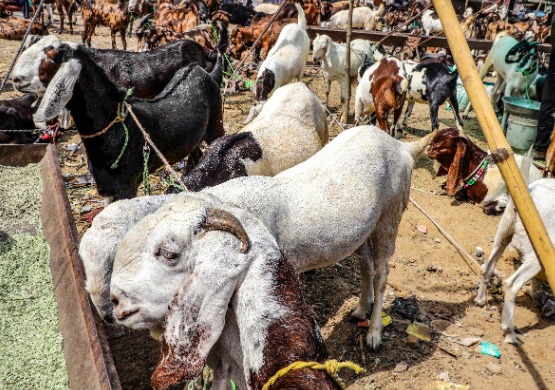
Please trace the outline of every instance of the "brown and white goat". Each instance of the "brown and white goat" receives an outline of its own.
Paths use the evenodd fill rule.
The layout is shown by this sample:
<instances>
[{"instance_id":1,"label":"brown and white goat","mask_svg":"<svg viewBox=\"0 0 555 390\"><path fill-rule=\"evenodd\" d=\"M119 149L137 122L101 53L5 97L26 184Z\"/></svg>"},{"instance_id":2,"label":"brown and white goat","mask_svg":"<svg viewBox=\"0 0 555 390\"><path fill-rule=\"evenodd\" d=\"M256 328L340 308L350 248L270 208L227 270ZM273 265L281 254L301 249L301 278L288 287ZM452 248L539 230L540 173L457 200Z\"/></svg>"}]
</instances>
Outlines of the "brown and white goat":
<instances>
[{"instance_id":1,"label":"brown and white goat","mask_svg":"<svg viewBox=\"0 0 555 390\"><path fill-rule=\"evenodd\" d=\"M481 207L486 215L496 215L502 213L508 203L509 199L504 181L497 166L490 160L480 176L478 171L488 157L488 153L483 150L457 129L447 128L438 131L429 145L427 152L429 158L437 160L440 166L436 176L442 176L447 175L445 189L448 195L453 196L460 201L468 201ZM531 182L540 179L543 175L538 169L532 166L530 172ZM524 157L516 154L515 158L520 165Z\"/></svg>"},{"instance_id":2,"label":"brown and white goat","mask_svg":"<svg viewBox=\"0 0 555 390\"><path fill-rule=\"evenodd\" d=\"M401 115L408 85L408 76L403 61L393 57L384 57L380 61L366 69L360 81L356 91L355 104L355 126L360 123L362 115L367 115L375 113L379 128L395 137L397 123ZM388 121L388 116L391 111L394 111L393 128L391 130Z\"/></svg>"}]
</instances>

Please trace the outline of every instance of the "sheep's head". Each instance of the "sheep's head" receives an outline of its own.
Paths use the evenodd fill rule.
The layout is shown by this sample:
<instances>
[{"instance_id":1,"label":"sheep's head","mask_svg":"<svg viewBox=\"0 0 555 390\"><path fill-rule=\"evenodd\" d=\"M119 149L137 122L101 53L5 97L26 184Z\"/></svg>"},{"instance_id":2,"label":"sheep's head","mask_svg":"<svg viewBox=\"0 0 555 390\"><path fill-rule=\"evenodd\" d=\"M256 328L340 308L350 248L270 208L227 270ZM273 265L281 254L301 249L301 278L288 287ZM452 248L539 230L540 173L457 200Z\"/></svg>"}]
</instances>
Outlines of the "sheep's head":
<instances>
[{"instance_id":1,"label":"sheep's head","mask_svg":"<svg viewBox=\"0 0 555 390\"><path fill-rule=\"evenodd\" d=\"M256 253L264 256L268 253L280 255L275 241L263 224L251 214L205 193L192 194L180 194L157 212L141 220L123 239L117 251L111 286L111 290L115 316L119 323L134 328L146 328L157 330L164 324L164 331L161 361L153 376L152 385L158 389L165 389L174 384L194 378L199 374L212 347L219 338L225 323L225 316L235 293L239 287ZM254 237L253 245L258 246L252 251L250 237ZM261 239L265 246L258 244Z\"/></svg>"},{"instance_id":2,"label":"sheep's head","mask_svg":"<svg viewBox=\"0 0 555 390\"><path fill-rule=\"evenodd\" d=\"M57 36L49 35L37 41L24 51L19 58L13 71L12 79L15 89L25 92L35 93L40 96L44 94L49 83L52 79L59 66L55 60L55 52L63 43Z\"/></svg>"}]
</instances>

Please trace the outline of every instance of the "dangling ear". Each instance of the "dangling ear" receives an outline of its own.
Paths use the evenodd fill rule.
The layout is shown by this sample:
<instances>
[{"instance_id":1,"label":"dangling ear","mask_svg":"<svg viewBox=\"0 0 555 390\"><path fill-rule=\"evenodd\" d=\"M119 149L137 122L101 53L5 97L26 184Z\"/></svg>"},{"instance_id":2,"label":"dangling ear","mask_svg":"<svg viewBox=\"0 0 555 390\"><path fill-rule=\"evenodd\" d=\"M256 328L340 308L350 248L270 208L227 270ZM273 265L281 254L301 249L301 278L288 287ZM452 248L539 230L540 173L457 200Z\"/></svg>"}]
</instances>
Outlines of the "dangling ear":
<instances>
[{"instance_id":1,"label":"dangling ear","mask_svg":"<svg viewBox=\"0 0 555 390\"><path fill-rule=\"evenodd\" d=\"M194 262L192 271L171 303L166 317L162 342L162 356L159 364L153 374L151 384L156 390L164 390L198 376L201 372L209 352L220 336L225 324L225 318L230 301L249 262L222 262L216 256ZM222 231L232 234L241 241L241 253L247 253L250 246L249 239L240 221L229 212L219 209L208 209L205 219L199 227L202 231Z\"/></svg>"},{"instance_id":2,"label":"dangling ear","mask_svg":"<svg viewBox=\"0 0 555 390\"><path fill-rule=\"evenodd\" d=\"M446 190L449 196L453 196L459 190L463 183L462 171L467 149L467 144L465 140L460 137L457 141L457 147L456 152L447 174Z\"/></svg>"},{"instance_id":3,"label":"dangling ear","mask_svg":"<svg viewBox=\"0 0 555 390\"><path fill-rule=\"evenodd\" d=\"M79 78L82 67L81 63L77 59L71 58L70 54L71 50L67 45L61 45L53 58L55 62L62 62L59 68L47 87L44 96L38 109L34 116L35 125L39 128L46 129L46 122L56 117L68 103L72 96L74 86Z\"/></svg>"}]
</instances>

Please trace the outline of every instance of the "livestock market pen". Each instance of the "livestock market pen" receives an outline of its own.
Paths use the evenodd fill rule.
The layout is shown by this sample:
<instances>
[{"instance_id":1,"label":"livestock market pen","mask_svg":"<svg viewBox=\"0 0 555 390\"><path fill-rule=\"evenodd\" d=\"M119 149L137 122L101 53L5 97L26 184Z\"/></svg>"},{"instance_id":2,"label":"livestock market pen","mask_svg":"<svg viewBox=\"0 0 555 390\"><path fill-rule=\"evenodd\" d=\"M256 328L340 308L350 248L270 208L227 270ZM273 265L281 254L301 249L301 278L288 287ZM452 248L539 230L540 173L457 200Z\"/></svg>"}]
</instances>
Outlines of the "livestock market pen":
<instances>
[{"instance_id":1,"label":"livestock market pen","mask_svg":"<svg viewBox=\"0 0 555 390\"><path fill-rule=\"evenodd\" d=\"M150 375L157 362L160 348L159 344L145 334L105 326L91 305L84 287L85 274L77 253L78 237L59 164L55 146L43 144L33 145L0 145L0 168L24 167L30 164L39 164L42 183L42 201L40 207L40 220L42 227L42 234L50 249L50 272L58 312L57 325L63 339L62 344L70 389L113 389L130 388L146 388L150 382ZM12 232L6 230L0 240L7 241ZM2 196L3 206L11 200ZM7 317L7 321L16 321L19 319ZM9 386L7 382L0 386Z\"/></svg>"}]
</instances>

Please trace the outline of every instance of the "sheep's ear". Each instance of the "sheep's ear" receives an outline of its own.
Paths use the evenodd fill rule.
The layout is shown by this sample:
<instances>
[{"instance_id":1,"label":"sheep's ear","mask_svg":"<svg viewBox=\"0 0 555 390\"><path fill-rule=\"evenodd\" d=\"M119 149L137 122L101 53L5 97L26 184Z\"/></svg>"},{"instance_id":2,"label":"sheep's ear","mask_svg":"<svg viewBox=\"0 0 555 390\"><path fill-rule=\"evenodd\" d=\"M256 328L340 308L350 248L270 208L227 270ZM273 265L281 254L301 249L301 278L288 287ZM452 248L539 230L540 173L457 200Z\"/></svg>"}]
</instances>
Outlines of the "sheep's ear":
<instances>
[{"instance_id":1,"label":"sheep's ear","mask_svg":"<svg viewBox=\"0 0 555 390\"><path fill-rule=\"evenodd\" d=\"M37 127L42 129L46 128L46 122L51 119L55 118L67 104L71 98L73 93L73 89L80 75L82 67L81 63L75 59L69 59L61 64L58 70L50 82L46 90L42 101L37 111L34 116L34 121Z\"/></svg>"},{"instance_id":2,"label":"sheep's ear","mask_svg":"<svg viewBox=\"0 0 555 390\"><path fill-rule=\"evenodd\" d=\"M162 358L152 377L152 387L158 390L164 390L193 379L201 373L209 352L220 336L225 324L225 318L230 302L247 263L243 262L221 264L211 261L195 262L190 276L186 279L182 288L178 291L169 307L165 322L162 344ZM218 230L233 234L241 241L241 253L246 253L250 245L248 237L240 222L228 212L221 210L208 209L205 220L200 226L200 230L211 231Z\"/></svg>"},{"instance_id":3,"label":"sheep's ear","mask_svg":"<svg viewBox=\"0 0 555 390\"><path fill-rule=\"evenodd\" d=\"M465 159L467 148L467 144L465 140L459 139L457 142L457 147L456 152L447 174L446 190L449 196L453 196L459 190L463 183L462 171L463 165Z\"/></svg>"}]
</instances>

